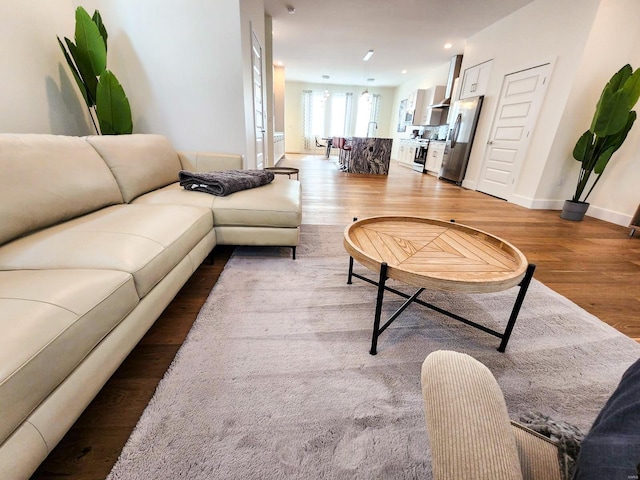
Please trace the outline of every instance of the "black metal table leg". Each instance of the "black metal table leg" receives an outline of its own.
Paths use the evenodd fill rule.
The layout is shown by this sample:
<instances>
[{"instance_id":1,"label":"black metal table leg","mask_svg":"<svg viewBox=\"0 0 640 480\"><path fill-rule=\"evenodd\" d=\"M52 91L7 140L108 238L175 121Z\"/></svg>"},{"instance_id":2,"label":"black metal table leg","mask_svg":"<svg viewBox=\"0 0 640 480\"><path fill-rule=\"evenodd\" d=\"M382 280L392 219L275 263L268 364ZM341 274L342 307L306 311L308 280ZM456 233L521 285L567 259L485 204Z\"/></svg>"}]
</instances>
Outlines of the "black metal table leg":
<instances>
[{"instance_id":1,"label":"black metal table leg","mask_svg":"<svg viewBox=\"0 0 640 480\"><path fill-rule=\"evenodd\" d=\"M504 352L505 350L515 323L529 286L535 270L536 266L535 264L529 264L523 279L519 285L520 289L513 308L506 328L501 338L502 338L500 345L497 350L500 352Z\"/></svg>"},{"instance_id":2,"label":"black metal table leg","mask_svg":"<svg viewBox=\"0 0 640 480\"><path fill-rule=\"evenodd\" d=\"M351 285L352 284L352 280L353 272L354 261L353 257L350 256L349 260L349 264L348 279L347 284ZM357 221L357 217L354 217L353 220L354 222Z\"/></svg>"},{"instance_id":3,"label":"black metal table leg","mask_svg":"<svg viewBox=\"0 0 640 480\"><path fill-rule=\"evenodd\" d=\"M376 355L377 351L377 342L380 331L380 319L382 310L382 306L385 288L385 284L387 277L387 263L383 262L380 268L380 272L378 284L378 289L374 322L372 337L372 341L370 353L372 355Z\"/></svg>"},{"instance_id":4,"label":"black metal table leg","mask_svg":"<svg viewBox=\"0 0 640 480\"><path fill-rule=\"evenodd\" d=\"M353 257L350 256L349 259L349 264L348 277L347 284L351 285L352 284L353 268L354 262Z\"/></svg>"}]
</instances>

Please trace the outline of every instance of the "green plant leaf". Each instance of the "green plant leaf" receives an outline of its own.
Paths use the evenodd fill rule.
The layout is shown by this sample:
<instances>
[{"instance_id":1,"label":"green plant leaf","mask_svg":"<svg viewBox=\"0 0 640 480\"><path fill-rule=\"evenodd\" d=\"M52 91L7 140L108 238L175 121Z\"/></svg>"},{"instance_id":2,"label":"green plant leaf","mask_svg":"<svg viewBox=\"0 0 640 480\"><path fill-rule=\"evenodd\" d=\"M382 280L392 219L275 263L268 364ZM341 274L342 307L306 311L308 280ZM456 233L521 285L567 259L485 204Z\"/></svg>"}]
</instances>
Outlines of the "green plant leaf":
<instances>
[{"instance_id":1,"label":"green plant leaf","mask_svg":"<svg viewBox=\"0 0 640 480\"><path fill-rule=\"evenodd\" d=\"M608 84L602 96L599 108L596 113L592 130L598 136L603 137L617 133L624 128L627 120L629 110L628 103L628 97L623 90L613 91Z\"/></svg>"},{"instance_id":2,"label":"green plant leaf","mask_svg":"<svg viewBox=\"0 0 640 480\"><path fill-rule=\"evenodd\" d=\"M614 148L614 152L620 148L626 139L626 138L636 119L637 115L635 111L629 112L627 122L624 128L619 132L617 134L606 137L605 141L602 148L605 149Z\"/></svg>"},{"instance_id":3,"label":"green plant leaf","mask_svg":"<svg viewBox=\"0 0 640 480\"><path fill-rule=\"evenodd\" d=\"M599 156L596 163L593 171L598 175L602 173L607 165L611 157L615 151L614 146L603 151Z\"/></svg>"},{"instance_id":4,"label":"green plant leaf","mask_svg":"<svg viewBox=\"0 0 640 480\"><path fill-rule=\"evenodd\" d=\"M593 135L591 131L587 130L579 139L576 144L573 150L573 157L579 162L584 163L589 156L593 149Z\"/></svg>"},{"instance_id":5,"label":"green plant leaf","mask_svg":"<svg viewBox=\"0 0 640 480\"><path fill-rule=\"evenodd\" d=\"M595 127L597 119L602 106L603 100L605 96L608 98L621 88L626 80L632 75L632 68L628 63L612 76L605 86L597 103L591 125L591 130L595 132Z\"/></svg>"},{"instance_id":6,"label":"green plant leaf","mask_svg":"<svg viewBox=\"0 0 640 480\"><path fill-rule=\"evenodd\" d=\"M631 75L633 71L631 65L627 64L612 76L608 83L612 88L615 91L620 89Z\"/></svg>"},{"instance_id":7,"label":"green plant leaf","mask_svg":"<svg viewBox=\"0 0 640 480\"><path fill-rule=\"evenodd\" d=\"M67 38L65 36L65 41L83 82L85 86L90 107L95 105L96 94L98 81L90 66L86 64L76 45Z\"/></svg>"},{"instance_id":8,"label":"green plant leaf","mask_svg":"<svg viewBox=\"0 0 640 480\"><path fill-rule=\"evenodd\" d=\"M97 90L97 105L96 110L101 132L106 135L128 134L132 133L132 117L129 102L121 85L113 73L106 69L100 77Z\"/></svg>"},{"instance_id":9,"label":"green plant leaf","mask_svg":"<svg viewBox=\"0 0 640 480\"><path fill-rule=\"evenodd\" d=\"M106 69L106 47L102 36L98 27L87 13L81 6L76 9L76 18L75 39L78 55L80 55L84 64L90 67L91 71L96 78Z\"/></svg>"},{"instance_id":10,"label":"green plant leaf","mask_svg":"<svg viewBox=\"0 0 640 480\"><path fill-rule=\"evenodd\" d=\"M640 69L637 69L625 82L622 87L622 89L627 97L627 104L628 110L632 109L637 103L640 96Z\"/></svg>"},{"instance_id":11,"label":"green plant leaf","mask_svg":"<svg viewBox=\"0 0 640 480\"><path fill-rule=\"evenodd\" d=\"M58 42L61 49L64 55L68 65L71 71L79 89L89 109L92 105L88 97L87 89L70 55L62 42L58 36L57 38Z\"/></svg>"},{"instance_id":12,"label":"green plant leaf","mask_svg":"<svg viewBox=\"0 0 640 480\"><path fill-rule=\"evenodd\" d=\"M109 51L108 50L108 42L107 44L108 34L106 28L102 20L100 12L97 10L95 10L92 19L98 28L99 31L104 42L105 48L105 52Z\"/></svg>"}]
</instances>

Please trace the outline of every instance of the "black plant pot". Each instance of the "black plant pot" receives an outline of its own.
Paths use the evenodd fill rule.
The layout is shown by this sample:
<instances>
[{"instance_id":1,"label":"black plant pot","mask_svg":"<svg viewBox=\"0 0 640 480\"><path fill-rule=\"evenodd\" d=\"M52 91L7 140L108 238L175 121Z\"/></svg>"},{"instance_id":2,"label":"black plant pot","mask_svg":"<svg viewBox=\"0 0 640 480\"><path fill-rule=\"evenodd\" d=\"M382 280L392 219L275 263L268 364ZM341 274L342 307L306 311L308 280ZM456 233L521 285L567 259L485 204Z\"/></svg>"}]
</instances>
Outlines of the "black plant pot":
<instances>
[{"instance_id":1,"label":"black plant pot","mask_svg":"<svg viewBox=\"0 0 640 480\"><path fill-rule=\"evenodd\" d=\"M588 209L590 204L586 202L575 202L567 199L564 203L562 211L560 217L567 220L576 221L582 221Z\"/></svg>"}]
</instances>

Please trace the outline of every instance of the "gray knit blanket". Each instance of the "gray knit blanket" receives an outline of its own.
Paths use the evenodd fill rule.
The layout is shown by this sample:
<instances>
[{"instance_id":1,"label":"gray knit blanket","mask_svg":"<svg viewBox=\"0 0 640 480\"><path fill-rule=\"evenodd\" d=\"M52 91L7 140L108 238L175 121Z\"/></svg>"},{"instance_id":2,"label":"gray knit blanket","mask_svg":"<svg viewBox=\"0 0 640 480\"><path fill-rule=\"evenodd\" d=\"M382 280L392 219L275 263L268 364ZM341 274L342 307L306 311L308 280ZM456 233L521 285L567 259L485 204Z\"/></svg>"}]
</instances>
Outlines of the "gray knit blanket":
<instances>
[{"instance_id":1,"label":"gray knit blanket","mask_svg":"<svg viewBox=\"0 0 640 480\"><path fill-rule=\"evenodd\" d=\"M569 423L561 421L557 421L539 412L527 412L520 417L519 423L549 438L557 443L558 447L558 457L562 480L568 480L572 478L581 445L584 435L579 428Z\"/></svg>"},{"instance_id":2,"label":"gray knit blanket","mask_svg":"<svg viewBox=\"0 0 640 480\"><path fill-rule=\"evenodd\" d=\"M214 172L194 172L182 170L179 173L179 179L180 185L186 189L203 192L218 196L225 196L235 192L265 185L273 181L274 175L272 171L256 170L229 170Z\"/></svg>"}]
</instances>

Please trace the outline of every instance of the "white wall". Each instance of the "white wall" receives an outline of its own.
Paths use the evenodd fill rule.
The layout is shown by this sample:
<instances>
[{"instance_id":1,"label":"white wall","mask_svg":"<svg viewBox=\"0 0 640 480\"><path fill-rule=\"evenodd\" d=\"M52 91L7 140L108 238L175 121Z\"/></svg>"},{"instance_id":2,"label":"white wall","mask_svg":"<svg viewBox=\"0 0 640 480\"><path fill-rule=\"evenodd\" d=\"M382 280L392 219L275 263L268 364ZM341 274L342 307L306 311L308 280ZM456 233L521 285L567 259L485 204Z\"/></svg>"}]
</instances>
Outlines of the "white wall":
<instances>
[{"instance_id":1,"label":"white wall","mask_svg":"<svg viewBox=\"0 0 640 480\"><path fill-rule=\"evenodd\" d=\"M556 161L549 158L550 147L575 78L585 44L593 22L600 0L537 0L468 39L463 61L462 72L469 67L493 59L489 82L463 186L475 189L479 178L492 122L504 76L517 71L549 62L553 62L553 69L544 100L515 189L510 200L529 207L535 206L535 194L547 161Z\"/></svg>"},{"instance_id":2,"label":"white wall","mask_svg":"<svg viewBox=\"0 0 640 480\"><path fill-rule=\"evenodd\" d=\"M41 2L23 2L4 0L0 2L0 56L3 68L0 77L0 133L48 133L72 135L85 135L93 132L84 101L79 95L74 79L69 76L67 65L56 40L56 36L73 38L75 2L64 0Z\"/></svg>"},{"instance_id":3,"label":"white wall","mask_svg":"<svg viewBox=\"0 0 640 480\"><path fill-rule=\"evenodd\" d=\"M494 58L489 85L466 176L463 186L474 189L480 176L487 141L503 78L510 73L551 60L554 66L544 102L511 201L527 207L560 209L564 200L571 197L577 181L578 163L572 159L571 153L576 140L589 126L597 100L604 85L613 73L627 62L638 69L640 38L635 21L640 13L640 2L632 0L537 0L468 39L462 69ZM635 125L625 145L618 151L600 183L589 199L591 206L587 214L622 225L627 225L640 200L636 186L640 180L639 156L640 128Z\"/></svg>"},{"instance_id":4,"label":"white wall","mask_svg":"<svg viewBox=\"0 0 640 480\"><path fill-rule=\"evenodd\" d=\"M273 94L274 98L274 131L281 133L285 131L285 94L286 90L285 73L285 68L281 66L273 66L274 75L274 90Z\"/></svg>"},{"instance_id":5,"label":"white wall","mask_svg":"<svg viewBox=\"0 0 640 480\"><path fill-rule=\"evenodd\" d=\"M640 3L636 0L606 0L601 3L589 38L586 44L567 104L550 150L549 159L545 167L543 178L535 195L539 200L560 209L564 199L570 199L574 194L580 164L572 158L571 153L577 139L589 127L597 101L605 84L616 71L628 62L636 69L640 67L640 31L637 27L637 20L640 16ZM588 200L592 204L587 214L627 226L640 201L637 185L640 183L640 122L636 122L623 146L612 158L600 181Z\"/></svg>"},{"instance_id":6,"label":"white wall","mask_svg":"<svg viewBox=\"0 0 640 480\"><path fill-rule=\"evenodd\" d=\"M176 2L169 0L86 0L82 4L90 14L99 9L109 33L108 67L117 75L131 102L135 133L157 133L166 135L178 149L208 150L245 154L249 160L254 148L253 110L251 82L246 80L250 73L250 21L264 46L264 8L262 0L229 0L225 1L187 0ZM0 120L0 131L83 135L93 133L84 104L57 43L56 35L73 38L75 21L74 14L77 3L66 0L52 0L48 2L16 2L5 0L0 3L0 49L5 67L0 78L2 116Z\"/></svg>"},{"instance_id":7,"label":"white wall","mask_svg":"<svg viewBox=\"0 0 640 480\"><path fill-rule=\"evenodd\" d=\"M243 82L243 71L239 33L240 29L240 9L237 1L207 2L200 0L187 0L180 2L168 0L88 0L84 5L91 14L96 7L100 10L109 34L108 63L122 83L130 99L133 114L134 132L163 134L170 138L177 149L210 150L229 153L246 153L246 143Z\"/></svg>"},{"instance_id":8,"label":"white wall","mask_svg":"<svg viewBox=\"0 0 640 480\"><path fill-rule=\"evenodd\" d=\"M324 91L325 85L299 82L287 81L285 85L285 146L286 152L293 153L304 152L304 142L302 112L303 114L302 100L303 90ZM395 93L395 89L391 88L369 86L368 89L371 94L381 94L378 127L376 137L390 138L390 121L392 117L392 107ZM333 85L326 85L331 92L351 92L354 96L354 112L357 108L357 100L365 87L361 86Z\"/></svg>"}]
</instances>

